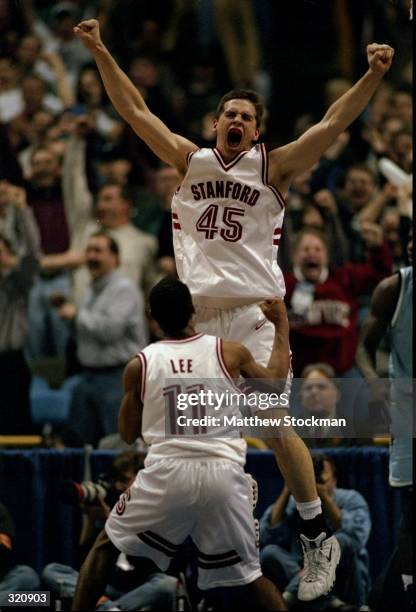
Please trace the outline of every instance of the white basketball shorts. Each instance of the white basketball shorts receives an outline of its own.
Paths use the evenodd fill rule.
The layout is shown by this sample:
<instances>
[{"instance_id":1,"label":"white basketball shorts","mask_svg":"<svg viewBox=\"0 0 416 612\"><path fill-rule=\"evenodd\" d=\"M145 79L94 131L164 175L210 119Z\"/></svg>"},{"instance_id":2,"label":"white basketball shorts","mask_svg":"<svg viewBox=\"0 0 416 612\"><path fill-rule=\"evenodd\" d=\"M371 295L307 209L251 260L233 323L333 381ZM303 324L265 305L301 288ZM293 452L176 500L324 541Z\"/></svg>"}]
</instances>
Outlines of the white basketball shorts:
<instances>
[{"instance_id":1,"label":"white basketball shorts","mask_svg":"<svg viewBox=\"0 0 416 612\"><path fill-rule=\"evenodd\" d=\"M194 321L196 331L220 337L226 341L239 342L248 348L256 361L265 367L269 361L275 333L274 326L263 314L257 302L247 305L230 309L225 309L197 306Z\"/></svg>"},{"instance_id":2,"label":"white basketball shorts","mask_svg":"<svg viewBox=\"0 0 416 612\"><path fill-rule=\"evenodd\" d=\"M230 309L213 308L197 305L193 323L196 331L219 337L226 341L238 342L244 345L251 353L255 361L262 365L267 367L273 345L275 332L275 327L264 315L258 303L247 305ZM285 393L290 394L292 383L293 373L290 367L285 388Z\"/></svg>"},{"instance_id":3,"label":"white basketball shorts","mask_svg":"<svg viewBox=\"0 0 416 612\"><path fill-rule=\"evenodd\" d=\"M128 555L149 557L162 571L166 571L174 555L187 536L191 537L197 549L197 559L199 571L198 586L202 589L237 586L251 583L261 576L256 529L256 521L253 517L253 499L252 480L237 463L221 459L167 459L152 464L139 472L133 485L123 494L109 516L105 526L108 537L118 549Z\"/></svg>"}]
</instances>

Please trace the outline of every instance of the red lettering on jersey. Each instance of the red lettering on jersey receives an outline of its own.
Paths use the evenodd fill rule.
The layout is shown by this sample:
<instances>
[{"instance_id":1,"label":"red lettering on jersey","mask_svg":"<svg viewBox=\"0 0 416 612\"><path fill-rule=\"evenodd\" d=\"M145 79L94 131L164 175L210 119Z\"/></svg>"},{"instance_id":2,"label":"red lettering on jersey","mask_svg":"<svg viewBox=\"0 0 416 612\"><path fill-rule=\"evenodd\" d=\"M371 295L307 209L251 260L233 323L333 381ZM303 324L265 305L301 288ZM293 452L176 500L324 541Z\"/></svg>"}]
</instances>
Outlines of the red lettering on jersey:
<instances>
[{"instance_id":1,"label":"red lettering on jersey","mask_svg":"<svg viewBox=\"0 0 416 612\"><path fill-rule=\"evenodd\" d=\"M198 183L198 187L199 187L203 198L206 199L207 196L206 196L204 188L204 183L200 182L202 183Z\"/></svg>"},{"instance_id":2,"label":"red lettering on jersey","mask_svg":"<svg viewBox=\"0 0 416 612\"><path fill-rule=\"evenodd\" d=\"M182 358L178 360L176 364L175 364L173 360L170 360L171 367L174 374L183 373L192 373L192 369L193 365L192 359L182 359Z\"/></svg>"},{"instance_id":3,"label":"red lettering on jersey","mask_svg":"<svg viewBox=\"0 0 416 612\"><path fill-rule=\"evenodd\" d=\"M219 198L223 198L224 196L224 181L216 181L216 197Z\"/></svg>"},{"instance_id":4,"label":"red lettering on jersey","mask_svg":"<svg viewBox=\"0 0 416 612\"><path fill-rule=\"evenodd\" d=\"M241 190L242 187L240 183L235 183L233 187L232 194L232 198L238 201Z\"/></svg>"},{"instance_id":5,"label":"red lettering on jersey","mask_svg":"<svg viewBox=\"0 0 416 612\"><path fill-rule=\"evenodd\" d=\"M194 196L194 200L198 201L199 200L201 199L201 196L199 192L198 187L197 185L191 185L191 190Z\"/></svg>"},{"instance_id":6,"label":"red lettering on jersey","mask_svg":"<svg viewBox=\"0 0 416 612\"><path fill-rule=\"evenodd\" d=\"M247 203L248 201L248 197L250 193L250 186L249 188L246 184L243 188L243 189L240 196L240 201Z\"/></svg>"},{"instance_id":7,"label":"red lettering on jersey","mask_svg":"<svg viewBox=\"0 0 416 612\"><path fill-rule=\"evenodd\" d=\"M248 205L253 206L255 205L258 199L260 194L258 190L254 189L252 193L248 202L247 201Z\"/></svg>"},{"instance_id":8,"label":"red lettering on jersey","mask_svg":"<svg viewBox=\"0 0 416 612\"><path fill-rule=\"evenodd\" d=\"M206 184L207 192L207 197L210 198L215 198L215 192L213 187L212 182L208 181Z\"/></svg>"}]
</instances>

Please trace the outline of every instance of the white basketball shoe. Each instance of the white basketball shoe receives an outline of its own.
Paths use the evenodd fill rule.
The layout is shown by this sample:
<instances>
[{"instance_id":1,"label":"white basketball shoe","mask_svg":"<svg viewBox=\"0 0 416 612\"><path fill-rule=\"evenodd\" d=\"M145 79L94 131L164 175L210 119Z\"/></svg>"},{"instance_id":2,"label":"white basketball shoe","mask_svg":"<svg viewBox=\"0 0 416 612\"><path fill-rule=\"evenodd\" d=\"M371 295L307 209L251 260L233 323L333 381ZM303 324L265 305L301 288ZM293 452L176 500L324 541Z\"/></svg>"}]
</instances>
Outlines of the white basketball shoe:
<instances>
[{"instance_id":1,"label":"white basketball shoe","mask_svg":"<svg viewBox=\"0 0 416 612\"><path fill-rule=\"evenodd\" d=\"M300 580L298 591L298 599L302 601L310 601L328 593L334 584L336 568L339 562L341 554L340 546L335 536L326 537L326 533L322 532L316 539L311 540L302 534L300 536L304 557L304 573Z\"/></svg>"}]
</instances>

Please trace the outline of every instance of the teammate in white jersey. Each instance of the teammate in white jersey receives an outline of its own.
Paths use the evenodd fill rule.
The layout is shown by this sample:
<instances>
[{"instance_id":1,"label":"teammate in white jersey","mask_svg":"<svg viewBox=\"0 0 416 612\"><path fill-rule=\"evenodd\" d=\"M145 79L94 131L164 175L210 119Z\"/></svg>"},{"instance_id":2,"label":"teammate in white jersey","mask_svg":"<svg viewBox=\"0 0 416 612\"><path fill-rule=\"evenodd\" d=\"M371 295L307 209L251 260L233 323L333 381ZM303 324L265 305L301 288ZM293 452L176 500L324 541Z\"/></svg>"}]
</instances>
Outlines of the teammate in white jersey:
<instances>
[{"instance_id":1,"label":"teammate in white jersey","mask_svg":"<svg viewBox=\"0 0 416 612\"><path fill-rule=\"evenodd\" d=\"M289 328L284 301L279 298L262 303L263 313L272 324L275 331L272 351L267 367L259 365L244 346L195 332L191 322L194 310L189 288L178 280L166 277L153 288L149 298L152 315L166 335L165 340L147 346L127 365L124 376L125 393L119 413L119 431L125 441L132 444L140 434L150 447L145 462L134 483L121 497L108 518L104 532L100 535L82 567L72 609L91 609L108 580L107 572L112 566L113 558L121 551L128 555L150 559L163 571L167 570L170 562L187 537L191 536L197 550L198 584L201 589L244 586L247 605L250 609L285 610L285 605L275 586L262 575L259 562L256 522L253 517L253 480L244 471L246 444L241 437L206 438L202 437L166 437L165 415L170 415L170 393L190 393L195 379L208 381L222 379L231 391L235 391L234 380L242 374L248 378L283 379L283 386L289 364L288 332Z\"/></svg>"},{"instance_id":2,"label":"teammate in white jersey","mask_svg":"<svg viewBox=\"0 0 416 612\"><path fill-rule=\"evenodd\" d=\"M354 86L330 106L322 120L308 130L295 141L266 153L263 146L258 144L263 108L255 92L242 90L231 92L221 99L214 123L217 138L215 150L199 149L194 143L174 133L150 111L140 93L112 57L101 40L97 20L88 20L80 23L74 30L94 57L108 95L117 111L161 160L177 168L184 181L174 199L173 222L177 263L181 279L188 284L195 297L197 314L196 328L201 331L244 343L259 362L266 364L274 332L257 305L266 298L284 294L284 285L276 259L283 217L284 198L293 179L314 165L333 142L363 111L391 65L394 51L389 45L373 43L367 46L368 71ZM278 465L295 499L302 522L302 532L310 540L316 540L323 527L321 503L317 494L311 457L303 441L296 437L284 437L273 439L273 448ZM326 581L316 580L316 562L307 562L306 567L310 567L300 585L299 599L313 599L324 593L328 586ZM325 552L318 556L313 543L305 549L305 555L325 565Z\"/></svg>"}]
</instances>

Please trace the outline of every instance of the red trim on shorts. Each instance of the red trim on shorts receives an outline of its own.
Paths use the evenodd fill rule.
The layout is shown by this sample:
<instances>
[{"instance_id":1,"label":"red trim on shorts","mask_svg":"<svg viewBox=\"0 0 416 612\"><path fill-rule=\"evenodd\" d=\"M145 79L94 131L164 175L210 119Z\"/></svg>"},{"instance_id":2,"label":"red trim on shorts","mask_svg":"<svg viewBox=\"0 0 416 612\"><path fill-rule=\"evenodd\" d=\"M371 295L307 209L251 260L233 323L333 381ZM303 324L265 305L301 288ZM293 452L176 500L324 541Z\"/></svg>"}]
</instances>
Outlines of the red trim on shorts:
<instances>
[{"instance_id":1,"label":"red trim on shorts","mask_svg":"<svg viewBox=\"0 0 416 612\"><path fill-rule=\"evenodd\" d=\"M147 366L147 360L145 355L143 352L139 352L136 356L138 357L141 363L141 389L140 398L143 404L144 401L145 389L146 382Z\"/></svg>"},{"instance_id":2,"label":"red trim on shorts","mask_svg":"<svg viewBox=\"0 0 416 612\"><path fill-rule=\"evenodd\" d=\"M285 206L285 200L279 190L275 186L268 184L268 158L266 148L264 143L260 143L260 150L262 158L262 180L264 185L270 189L275 196L282 210L284 210Z\"/></svg>"}]
</instances>

